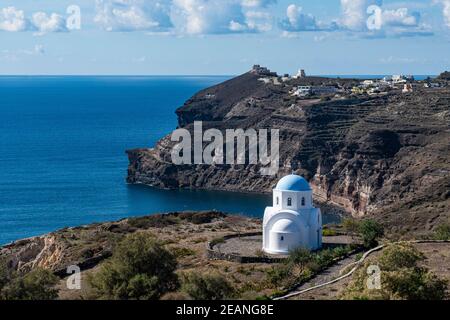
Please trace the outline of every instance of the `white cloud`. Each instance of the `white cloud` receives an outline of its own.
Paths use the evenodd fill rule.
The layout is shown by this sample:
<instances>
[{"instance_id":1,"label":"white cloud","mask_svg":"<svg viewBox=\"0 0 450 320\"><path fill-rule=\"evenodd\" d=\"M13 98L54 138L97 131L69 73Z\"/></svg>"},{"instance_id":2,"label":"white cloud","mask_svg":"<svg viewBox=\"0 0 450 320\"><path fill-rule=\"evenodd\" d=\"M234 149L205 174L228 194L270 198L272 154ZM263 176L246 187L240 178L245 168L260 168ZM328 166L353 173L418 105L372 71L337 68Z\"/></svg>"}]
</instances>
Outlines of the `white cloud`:
<instances>
[{"instance_id":1,"label":"white cloud","mask_svg":"<svg viewBox=\"0 0 450 320\"><path fill-rule=\"evenodd\" d=\"M262 11L249 11L245 13L246 21L249 30L253 31L262 32L266 32L271 30L272 28L272 17L268 12Z\"/></svg>"},{"instance_id":2,"label":"white cloud","mask_svg":"<svg viewBox=\"0 0 450 320\"><path fill-rule=\"evenodd\" d=\"M167 0L96 0L96 9L95 22L108 31L135 31L139 30L154 31L165 31L172 26L170 19L170 7L171 1Z\"/></svg>"},{"instance_id":3,"label":"white cloud","mask_svg":"<svg viewBox=\"0 0 450 320\"><path fill-rule=\"evenodd\" d=\"M340 25L344 28L354 31L361 31L366 29L366 24L368 16L367 12L367 8L371 5L375 5L382 6L382 0L341 0L341 4L342 16L340 21Z\"/></svg>"},{"instance_id":4,"label":"white cloud","mask_svg":"<svg viewBox=\"0 0 450 320\"><path fill-rule=\"evenodd\" d=\"M233 20L231 20L229 26L229 30L233 32L243 32L247 31L247 26L241 23L237 22Z\"/></svg>"},{"instance_id":5,"label":"white cloud","mask_svg":"<svg viewBox=\"0 0 450 320\"><path fill-rule=\"evenodd\" d=\"M445 1L444 3L444 7L443 12L445 20L447 26L450 27L450 1Z\"/></svg>"},{"instance_id":6,"label":"white cloud","mask_svg":"<svg viewBox=\"0 0 450 320\"><path fill-rule=\"evenodd\" d=\"M29 25L28 21L25 17L24 11L16 9L15 7L7 7L1 9L0 14L0 30L4 31L15 32L22 31L26 31Z\"/></svg>"},{"instance_id":7,"label":"white cloud","mask_svg":"<svg viewBox=\"0 0 450 320\"><path fill-rule=\"evenodd\" d=\"M420 60L416 58L403 58L391 56L390 56L386 58L382 58L379 60L381 63L388 64L396 64L400 63L405 64L417 63L421 61Z\"/></svg>"},{"instance_id":8,"label":"white cloud","mask_svg":"<svg viewBox=\"0 0 450 320\"><path fill-rule=\"evenodd\" d=\"M60 32L67 31L65 18L59 14L53 13L49 15L44 12L37 12L33 14L30 21L25 15L24 11L17 9L14 7L7 7L0 10L0 30L3 31L15 32L26 31L36 31L40 34L51 32Z\"/></svg>"},{"instance_id":9,"label":"white cloud","mask_svg":"<svg viewBox=\"0 0 450 320\"><path fill-rule=\"evenodd\" d=\"M417 12L413 13L409 13L408 8L400 8L395 10L384 10L382 13L382 24L385 26L395 26L414 27L418 27L420 19L420 14Z\"/></svg>"},{"instance_id":10,"label":"white cloud","mask_svg":"<svg viewBox=\"0 0 450 320\"><path fill-rule=\"evenodd\" d=\"M272 27L272 18L266 9L270 5L277 2L275 0L96 0L96 12L95 21L107 31L146 31L150 34L158 33L185 34L216 34L269 31Z\"/></svg>"},{"instance_id":11,"label":"white cloud","mask_svg":"<svg viewBox=\"0 0 450 320\"><path fill-rule=\"evenodd\" d=\"M341 0L341 4L342 14L338 24L341 29L356 32L360 32L362 37L372 38L391 37L427 36L432 34L430 27L420 22L421 18L420 13L416 11L412 12L406 7L401 7L394 9L384 9L382 0ZM381 9L380 22L379 28L375 30L368 30L367 24L369 16L367 9L372 5L376 5Z\"/></svg>"},{"instance_id":12,"label":"white cloud","mask_svg":"<svg viewBox=\"0 0 450 320\"><path fill-rule=\"evenodd\" d=\"M286 12L286 18L282 20L279 24L280 27L283 31L283 37L290 33L300 32L307 31L335 31L338 27L336 21L333 21L329 23L324 23L318 20L311 14L303 12L303 8L294 4L292 4L287 7ZM288 35L291 37L293 35Z\"/></svg>"},{"instance_id":13,"label":"white cloud","mask_svg":"<svg viewBox=\"0 0 450 320\"><path fill-rule=\"evenodd\" d=\"M190 34L220 33L237 32L246 31L247 27L245 23L245 18L238 1L206 0L174 0L175 12L181 19L182 23L178 25L179 29L183 32Z\"/></svg>"},{"instance_id":14,"label":"white cloud","mask_svg":"<svg viewBox=\"0 0 450 320\"><path fill-rule=\"evenodd\" d=\"M8 61L10 62L14 62L21 61L23 57L32 56L41 56L45 54L45 50L43 46L44 45L38 44L31 49L6 50L2 50L0 56L0 60Z\"/></svg>"},{"instance_id":15,"label":"white cloud","mask_svg":"<svg viewBox=\"0 0 450 320\"><path fill-rule=\"evenodd\" d=\"M283 31L282 36L287 36L292 37L292 33L296 33L306 31L322 31L327 32L340 31L344 31L346 35L368 38L399 37L424 36L431 35L430 27L420 22L421 18L420 13L416 11L412 12L406 7L401 6L397 7L383 7L383 0L340 0L341 6L341 14L340 19L326 23L319 21L312 14L304 13L302 7L292 4L287 7L286 14L286 18L280 22L280 27ZM379 22L378 28L369 30L368 26L369 18L373 13L368 13L368 8L373 5L378 6L380 11Z\"/></svg>"},{"instance_id":16,"label":"white cloud","mask_svg":"<svg viewBox=\"0 0 450 320\"><path fill-rule=\"evenodd\" d=\"M218 0L174 0L173 15L175 21L179 32L190 34L221 33L243 31L247 28L244 22L244 16L240 4L236 1L231 2Z\"/></svg>"},{"instance_id":17,"label":"white cloud","mask_svg":"<svg viewBox=\"0 0 450 320\"><path fill-rule=\"evenodd\" d=\"M450 28L450 0L434 0L435 3L439 3L442 4L443 7L442 12L444 19L445 25Z\"/></svg>"},{"instance_id":18,"label":"white cloud","mask_svg":"<svg viewBox=\"0 0 450 320\"><path fill-rule=\"evenodd\" d=\"M274 1L262 0L225 0L174 0L174 4L172 16L179 32L190 34L218 34L244 32L261 32L270 30L272 27L271 17L269 13L263 10L267 6Z\"/></svg>"},{"instance_id":19,"label":"white cloud","mask_svg":"<svg viewBox=\"0 0 450 320\"><path fill-rule=\"evenodd\" d=\"M66 27L66 21L61 15L54 13L48 15L44 12L35 12L32 17L32 22L34 26L38 32L38 34L43 34L51 32L64 32L68 31Z\"/></svg>"},{"instance_id":20,"label":"white cloud","mask_svg":"<svg viewBox=\"0 0 450 320\"><path fill-rule=\"evenodd\" d=\"M26 55L41 55L45 54L45 50L43 45L39 44L36 44L33 49L29 50L28 49L22 50L20 50L20 53L22 53Z\"/></svg>"},{"instance_id":21,"label":"white cloud","mask_svg":"<svg viewBox=\"0 0 450 320\"><path fill-rule=\"evenodd\" d=\"M315 17L312 15L303 13L303 8L294 4L290 4L286 10L286 14L287 18L283 20L280 25L281 29L285 31L291 32L306 31L314 31L318 29Z\"/></svg>"},{"instance_id":22,"label":"white cloud","mask_svg":"<svg viewBox=\"0 0 450 320\"><path fill-rule=\"evenodd\" d=\"M242 0L242 6L247 7L256 8L256 7L260 8L264 7L264 8L276 3L278 1L276 0Z\"/></svg>"}]
</instances>

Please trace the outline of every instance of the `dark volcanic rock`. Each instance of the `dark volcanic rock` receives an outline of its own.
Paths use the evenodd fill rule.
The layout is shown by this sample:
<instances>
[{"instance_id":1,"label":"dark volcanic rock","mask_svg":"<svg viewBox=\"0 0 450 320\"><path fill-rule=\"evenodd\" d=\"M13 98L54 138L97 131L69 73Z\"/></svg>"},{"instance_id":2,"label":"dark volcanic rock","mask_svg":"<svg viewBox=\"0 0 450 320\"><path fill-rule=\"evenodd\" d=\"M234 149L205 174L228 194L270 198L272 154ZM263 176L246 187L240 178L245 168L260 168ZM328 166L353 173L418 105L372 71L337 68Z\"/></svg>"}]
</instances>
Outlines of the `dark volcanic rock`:
<instances>
[{"instance_id":1,"label":"dark volcanic rock","mask_svg":"<svg viewBox=\"0 0 450 320\"><path fill-rule=\"evenodd\" d=\"M438 79L445 80L450 80L450 72L448 71L444 71L446 72L441 73L438 78Z\"/></svg>"},{"instance_id":2,"label":"dark volcanic rock","mask_svg":"<svg viewBox=\"0 0 450 320\"><path fill-rule=\"evenodd\" d=\"M279 178L294 171L309 180L318 199L339 205L355 216L360 216L372 214L385 220L395 228L424 233L449 217L450 201L447 194L450 189L450 88L428 89L416 86L414 93L403 94L397 89L384 96L352 96L327 99L293 97L290 92L296 84L321 84L351 87L355 80L330 79L314 77L294 80L278 84L261 82L253 73L248 73L200 92L186 102L177 112L180 127L192 130L194 120L203 120L203 129L214 128L221 130L239 128L265 128L280 129L280 170L277 176L270 177L260 175L258 165L190 165L176 166L171 163L170 151L173 145L168 134L152 149L127 150L130 162L127 181L165 188L196 188L256 192L269 192Z\"/></svg>"}]
</instances>

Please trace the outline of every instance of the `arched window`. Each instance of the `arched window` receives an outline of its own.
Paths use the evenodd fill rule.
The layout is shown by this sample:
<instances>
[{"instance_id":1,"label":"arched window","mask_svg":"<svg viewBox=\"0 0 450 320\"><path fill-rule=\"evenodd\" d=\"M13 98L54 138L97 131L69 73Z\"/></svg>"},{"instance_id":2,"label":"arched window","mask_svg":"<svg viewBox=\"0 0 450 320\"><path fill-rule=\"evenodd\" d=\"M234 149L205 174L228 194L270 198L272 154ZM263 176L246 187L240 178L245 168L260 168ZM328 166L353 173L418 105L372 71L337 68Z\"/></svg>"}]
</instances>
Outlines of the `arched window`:
<instances>
[{"instance_id":1,"label":"arched window","mask_svg":"<svg viewBox=\"0 0 450 320\"><path fill-rule=\"evenodd\" d=\"M303 206L305 206L305 199L306 198L302 197L301 204Z\"/></svg>"},{"instance_id":2,"label":"arched window","mask_svg":"<svg viewBox=\"0 0 450 320\"><path fill-rule=\"evenodd\" d=\"M292 198L288 198L287 201L287 206L292 206Z\"/></svg>"},{"instance_id":3,"label":"arched window","mask_svg":"<svg viewBox=\"0 0 450 320\"><path fill-rule=\"evenodd\" d=\"M279 205L279 197L276 197L276 205Z\"/></svg>"},{"instance_id":4,"label":"arched window","mask_svg":"<svg viewBox=\"0 0 450 320\"><path fill-rule=\"evenodd\" d=\"M284 241L284 236L281 236L280 239L282 241Z\"/></svg>"}]
</instances>

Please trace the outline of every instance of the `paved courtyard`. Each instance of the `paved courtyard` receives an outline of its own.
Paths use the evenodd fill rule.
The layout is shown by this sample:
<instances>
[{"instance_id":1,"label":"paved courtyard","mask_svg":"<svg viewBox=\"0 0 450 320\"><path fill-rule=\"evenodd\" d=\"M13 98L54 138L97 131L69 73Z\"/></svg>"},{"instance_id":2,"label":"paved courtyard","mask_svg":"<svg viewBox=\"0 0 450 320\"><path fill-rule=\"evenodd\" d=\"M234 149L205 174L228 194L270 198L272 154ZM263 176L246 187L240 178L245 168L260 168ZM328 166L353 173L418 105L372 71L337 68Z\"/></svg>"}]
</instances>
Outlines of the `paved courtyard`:
<instances>
[{"instance_id":1,"label":"paved courtyard","mask_svg":"<svg viewBox=\"0 0 450 320\"><path fill-rule=\"evenodd\" d=\"M260 256L262 252L262 235L257 235L253 236L245 236L228 239L225 242L217 244L213 249L222 253L229 254L252 257ZM328 237L323 237L323 247L333 247L339 245L343 245L350 244L354 242L351 237L347 236L332 236Z\"/></svg>"}]
</instances>

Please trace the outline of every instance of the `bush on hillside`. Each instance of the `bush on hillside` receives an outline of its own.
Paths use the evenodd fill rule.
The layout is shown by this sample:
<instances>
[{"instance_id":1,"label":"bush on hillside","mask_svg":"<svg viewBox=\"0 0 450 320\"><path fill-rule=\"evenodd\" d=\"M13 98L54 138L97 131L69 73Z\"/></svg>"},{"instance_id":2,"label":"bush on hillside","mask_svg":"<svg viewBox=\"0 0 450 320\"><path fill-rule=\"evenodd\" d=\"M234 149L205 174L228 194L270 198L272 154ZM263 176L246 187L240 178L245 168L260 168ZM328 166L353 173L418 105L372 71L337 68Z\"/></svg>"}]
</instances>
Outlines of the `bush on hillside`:
<instances>
[{"instance_id":1,"label":"bush on hillside","mask_svg":"<svg viewBox=\"0 0 450 320\"><path fill-rule=\"evenodd\" d=\"M303 267L304 266L313 259L313 255L310 250L300 247L295 249L294 249L289 252L289 262L296 264Z\"/></svg>"},{"instance_id":2,"label":"bush on hillside","mask_svg":"<svg viewBox=\"0 0 450 320\"><path fill-rule=\"evenodd\" d=\"M365 247L368 248L374 247L378 245L378 243L377 239L383 236L384 234L384 230L382 226L377 222L373 220L369 219L365 220L363 220L359 225L358 229L363 241Z\"/></svg>"},{"instance_id":3,"label":"bush on hillside","mask_svg":"<svg viewBox=\"0 0 450 320\"><path fill-rule=\"evenodd\" d=\"M183 274L182 279L182 283L181 290L186 293L191 297L196 300L222 300L230 298L234 295L234 289L228 281L221 275L217 273L211 273L201 274L194 272L191 272Z\"/></svg>"},{"instance_id":4,"label":"bush on hillside","mask_svg":"<svg viewBox=\"0 0 450 320\"><path fill-rule=\"evenodd\" d=\"M378 259L366 262L364 266L356 272L351 283L343 293L342 298L347 299L373 299L396 300L400 299L405 300L441 300L446 298L447 281L439 278L435 275L425 268L418 265L425 257L414 247L410 244L402 243L404 244L393 244L384 249L381 255ZM380 280L381 288L377 289L371 289L366 285L370 281L367 271L369 267L374 265L380 267Z\"/></svg>"},{"instance_id":5,"label":"bush on hillside","mask_svg":"<svg viewBox=\"0 0 450 320\"><path fill-rule=\"evenodd\" d=\"M434 234L434 239L437 240L450 240L450 224L442 224L437 227Z\"/></svg>"},{"instance_id":6,"label":"bush on hillside","mask_svg":"<svg viewBox=\"0 0 450 320\"><path fill-rule=\"evenodd\" d=\"M0 261L0 300L51 300L56 299L58 295L58 291L55 287L58 282L58 278L49 271L39 268L33 270L25 274L18 273L9 269L5 261Z\"/></svg>"},{"instance_id":7,"label":"bush on hillside","mask_svg":"<svg viewBox=\"0 0 450 320\"><path fill-rule=\"evenodd\" d=\"M358 232L359 230L359 223L355 219L346 218L343 222L343 229L348 233L353 234Z\"/></svg>"},{"instance_id":8,"label":"bush on hillside","mask_svg":"<svg viewBox=\"0 0 450 320\"><path fill-rule=\"evenodd\" d=\"M136 233L128 236L118 244L114 251L111 259L101 266L100 271L90 278L90 283L95 290L97 297L111 299L158 299L165 293L176 290L179 284L175 272L177 264L176 258L159 243L155 240L147 235L142 233Z\"/></svg>"}]
</instances>

